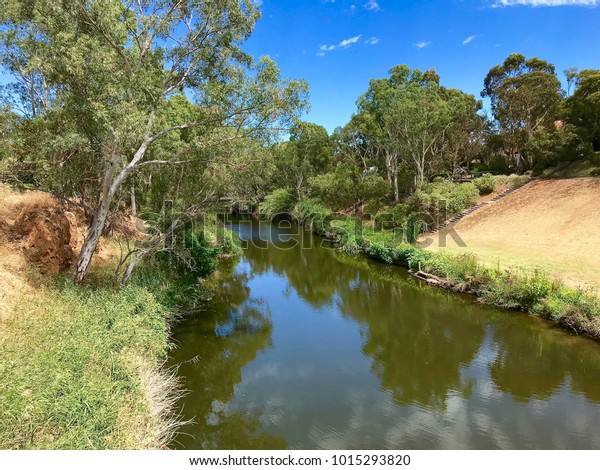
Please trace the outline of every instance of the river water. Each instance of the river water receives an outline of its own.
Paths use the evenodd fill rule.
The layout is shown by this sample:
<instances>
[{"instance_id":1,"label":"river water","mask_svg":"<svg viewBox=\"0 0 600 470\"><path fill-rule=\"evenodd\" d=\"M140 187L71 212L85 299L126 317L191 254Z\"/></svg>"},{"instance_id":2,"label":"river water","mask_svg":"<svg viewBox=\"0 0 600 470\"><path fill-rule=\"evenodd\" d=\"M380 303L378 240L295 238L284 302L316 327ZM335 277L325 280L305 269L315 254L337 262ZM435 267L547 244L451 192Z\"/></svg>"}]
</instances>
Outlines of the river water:
<instances>
[{"instance_id":1,"label":"river water","mask_svg":"<svg viewBox=\"0 0 600 470\"><path fill-rule=\"evenodd\" d=\"M216 295L189 313L174 329L175 348L169 362L178 368L182 387L190 392L178 403L183 417L195 421L184 427L172 446L183 449L513 449L600 448L600 346L588 339L572 336L538 319L478 304L474 299L422 285L400 268L337 253L319 238L294 226L246 220L232 224L247 246L241 258L222 263L215 277Z\"/></svg>"}]
</instances>

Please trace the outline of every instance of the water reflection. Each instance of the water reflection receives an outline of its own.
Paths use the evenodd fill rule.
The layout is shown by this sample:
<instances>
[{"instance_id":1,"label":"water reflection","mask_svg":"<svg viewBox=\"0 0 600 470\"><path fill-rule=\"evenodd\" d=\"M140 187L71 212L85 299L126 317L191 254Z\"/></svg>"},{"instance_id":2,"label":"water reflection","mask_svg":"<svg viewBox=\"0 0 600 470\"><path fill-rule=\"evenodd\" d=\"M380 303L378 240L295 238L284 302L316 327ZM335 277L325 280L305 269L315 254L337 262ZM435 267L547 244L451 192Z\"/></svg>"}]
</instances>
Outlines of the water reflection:
<instances>
[{"instance_id":1,"label":"water reflection","mask_svg":"<svg viewBox=\"0 0 600 470\"><path fill-rule=\"evenodd\" d=\"M249 293L247 273L235 269L235 263L226 263L221 266L214 283L223 285L217 294L200 312L190 315L187 321L178 327L176 337L180 346L172 353L172 363L179 366L179 375L184 378L186 388L189 392L182 402L185 416L194 419L194 423L183 427L175 445L182 448L217 448L236 449L261 448L284 449L288 444L281 438L260 433L260 412L231 412L227 406L235 394L235 386L242 381L241 369L256 358L257 353L271 346L271 318L268 303L248 298Z\"/></svg>"},{"instance_id":2,"label":"water reflection","mask_svg":"<svg viewBox=\"0 0 600 470\"><path fill-rule=\"evenodd\" d=\"M599 345L555 330L546 323L518 314L482 306L469 298L422 286L400 269L356 257L349 257L319 246L322 241L305 232L289 237L297 227L277 228L263 223L238 225L241 238L250 241L241 261L221 269L218 294L203 311L193 314L176 329L175 336L181 346L172 357L172 364L181 364L180 374L191 393L182 403L186 417L196 416L197 424L186 428L179 440L183 448L464 448L600 448L600 388L596 382L600 369ZM277 244L260 242L272 237Z\"/></svg>"}]
</instances>

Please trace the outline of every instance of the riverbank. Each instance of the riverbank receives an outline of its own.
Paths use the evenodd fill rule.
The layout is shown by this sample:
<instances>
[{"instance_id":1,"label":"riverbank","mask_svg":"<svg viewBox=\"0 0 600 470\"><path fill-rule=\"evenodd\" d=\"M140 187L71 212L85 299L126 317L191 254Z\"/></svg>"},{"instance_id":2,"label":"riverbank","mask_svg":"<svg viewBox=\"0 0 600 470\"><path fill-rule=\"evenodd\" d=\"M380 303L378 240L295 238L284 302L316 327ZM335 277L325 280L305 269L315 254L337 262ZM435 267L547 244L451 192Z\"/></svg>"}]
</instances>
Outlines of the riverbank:
<instances>
[{"instance_id":1,"label":"riverbank","mask_svg":"<svg viewBox=\"0 0 600 470\"><path fill-rule=\"evenodd\" d=\"M162 273L145 269L137 274L127 287L120 289L110 282L112 270L108 266L94 268L93 281L84 287L74 285L67 275L43 276L32 270L20 274L21 281L27 289L13 301L12 309L4 313L0 326L0 375L3 379L3 391L0 397L0 449L161 449L169 443L179 423L172 409L179 392L171 373L161 367L168 354L170 325L174 318L172 302L174 291L172 282Z\"/></svg>"},{"instance_id":2,"label":"riverbank","mask_svg":"<svg viewBox=\"0 0 600 470\"><path fill-rule=\"evenodd\" d=\"M506 268L522 267L527 268L535 267L557 277L567 285L574 288L588 288L600 291L600 249L600 213L597 209L597 202L600 197L600 177L580 177L560 179L536 179L506 197L487 205L468 215L451 227L452 233L443 229L435 234L425 234L420 238L430 251L446 251L452 254L475 253L481 263L489 267L500 266Z\"/></svg>"},{"instance_id":3,"label":"riverbank","mask_svg":"<svg viewBox=\"0 0 600 470\"><path fill-rule=\"evenodd\" d=\"M334 242L340 250L355 253L361 252L372 258L412 270L436 276L440 287L474 295L483 303L540 316L573 333L587 335L600 342L600 301L594 293L569 287L541 270L507 269L482 265L473 253L454 254L428 251L403 242L394 232L378 231L362 221L348 217L340 219L332 215L331 211L318 203L309 201L297 204L292 215L300 223L310 228L316 233Z\"/></svg>"},{"instance_id":4,"label":"riverbank","mask_svg":"<svg viewBox=\"0 0 600 470\"><path fill-rule=\"evenodd\" d=\"M195 298L200 292L189 279L163 263L149 260L137 269L126 287L120 287L114 275L120 252L116 238L105 238L94 260L87 284L79 286L72 283L69 265L81 242L83 225L76 214L69 212L48 195L36 192L17 193L0 184L0 359L0 374L2 386L0 397L0 449L165 449L181 424L174 406L181 392L173 373L163 366L171 347L170 330L177 316L178 306Z\"/></svg>"}]
</instances>

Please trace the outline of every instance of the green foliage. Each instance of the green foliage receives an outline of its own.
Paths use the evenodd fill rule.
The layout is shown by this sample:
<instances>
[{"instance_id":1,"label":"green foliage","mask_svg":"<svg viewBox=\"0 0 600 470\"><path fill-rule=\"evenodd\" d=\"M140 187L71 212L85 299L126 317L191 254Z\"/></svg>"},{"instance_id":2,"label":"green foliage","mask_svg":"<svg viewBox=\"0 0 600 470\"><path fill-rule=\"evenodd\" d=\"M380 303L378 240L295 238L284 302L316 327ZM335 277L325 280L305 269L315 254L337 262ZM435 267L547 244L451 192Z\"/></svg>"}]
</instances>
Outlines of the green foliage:
<instances>
[{"instance_id":1,"label":"green foliage","mask_svg":"<svg viewBox=\"0 0 600 470\"><path fill-rule=\"evenodd\" d=\"M385 155L385 164L396 202L400 200L399 169L405 165L408 170L405 174L414 174L417 188L422 185L432 168L443 165L443 160L448 159L453 163L472 154L470 149L476 141L472 136L482 129L482 119L477 113L482 104L471 95L440 86L440 78L434 69L423 72L418 69L411 70L407 65L399 65L390 69L388 78L371 80L368 90L358 101L358 112L351 122L351 127L360 137L357 148L364 153Z\"/></svg>"},{"instance_id":2,"label":"green foliage","mask_svg":"<svg viewBox=\"0 0 600 470\"><path fill-rule=\"evenodd\" d=\"M493 175L487 173L476 179L473 182L477 188L480 195L484 195L492 193L495 190L497 182Z\"/></svg>"},{"instance_id":3,"label":"green foliage","mask_svg":"<svg viewBox=\"0 0 600 470\"><path fill-rule=\"evenodd\" d=\"M488 270L489 278L487 282L481 289L480 294L484 302L503 307L515 309L521 309L525 311L530 311L539 300L546 297L555 289L555 285L545 274L538 270L531 273L524 272L519 274L511 271Z\"/></svg>"},{"instance_id":4,"label":"green foliage","mask_svg":"<svg viewBox=\"0 0 600 470\"><path fill-rule=\"evenodd\" d=\"M411 196L407 200L408 207L410 212L421 214L421 220L429 224L436 225L461 212L476 204L479 197L479 191L474 183L456 183L446 180L439 180L432 183L428 183L424 185Z\"/></svg>"},{"instance_id":5,"label":"green foliage","mask_svg":"<svg viewBox=\"0 0 600 470\"><path fill-rule=\"evenodd\" d=\"M377 214L381 208L390 198L390 189L386 181L381 176L375 175L369 175L360 181L359 186L359 194L362 201L364 201L365 207L365 212L369 214Z\"/></svg>"},{"instance_id":6,"label":"green foliage","mask_svg":"<svg viewBox=\"0 0 600 470\"><path fill-rule=\"evenodd\" d=\"M310 178L322 173L327 172L330 167L333 154L333 150L328 134L324 127L310 123L298 121L291 130L289 141L275 147L276 183L279 187L284 187L293 192L297 200L303 199L307 190Z\"/></svg>"},{"instance_id":7,"label":"green foliage","mask_svg":"<svg viewBox=\"0 0 600 470\"><path fill-rule=\"evenodd\" d=\"M269 218L289 213L293 208L295 200L293 195L287 189L276 189L267 195L264 200L260 205L259 211L261 216Z\"/></svg>"},{"instance_id":8,"label":"green foliage","mask_svg":"<svg viewBox=\"0 0 600 470\"><path fill-rule=\"evenodd\" d=\"M334 210L342 209L354 204L359 200L359 183L360 177L358 168L348 165L336 165L334 171L312 177L308 180L311 197L319 198L327 207L331 207Z\"/></svg>"},{"instance_id":9,"label":"green foliage","mask_svg":"<svg viewBox=\"0 0 600 470\"><path fill-rule=\"evenodd\" d=\"M155 257L162 267L174 268L181 279L194 284L198 278L204 278L208 276L216 269L218 257L222 255L237 255L241 253L239 237L230 230L225 228L213 213L204 217L204 220L185 225L175 232L168 243L168 247L157 252Z\"/></svg>"},{"instance_id":10,"label":"green foliage","mask_svg":"<svg viewBox=\"0 0 600 470\"><path fill-rule=\"evenodd\" d=\"M517 163L515 159L517 154L521 154L523 158L521 166L525 165L529 169L535 168L537 162L535 153L527 152L526 147L529 140L536 129L544 128L548 130L552 129L562 97L560 90L560 82L556 76L554 66L546 61L536 58L527 59L521 54L513 53L500 65L494 66L485 77L482 97L490 97L493 116L499 125L499 140L504 152L511 160L508 164L513 165Z\"/></svg>"},{"instance_id":11,"label":"green foliage","mask_svg":"<svg viewBox=\"0 0 600 470\"><path fill-rule=\"evenodd\" d=\"M77 287L64 278L52 279L37 287L37 295L23 298L16 308L11 326L11 341L0 344L0 375L11 379L3 381L3 390L0 396L0 447L19 449L132 449L164 445L153 433L160 424L160 411L149 408L148 393L154 393L167 400L173 385L157 372L159 364L166 359L168 351L169 324L174 318L172 305L165 303L164 290L174 289L173 283L164 272L153 270L150 276L134 277L130 285L120 291L107 287ZM141 377L154 381L155 390L146 389Z\"/></svg>"},{"instance_id":12,"label":"green foliage","mask_svg":"<svg viewBox=\"0 0 600 470\"><path fill-rule=\"evenodd\" d=\"M326 236L331 232L331 210L326 207L316 200L312 199L308 199L297 203L294 207L292 214L299 224L309 227L317 233Z\"/></svg>"},{"instance_id":13,"label":"green foliage","mask_svg":"<svg viewBox=\"0 0 600 470\"><path fill-rule=\"evenodd\" d=\"M577 132L587 144L590 150L600 152L600 70L583 70L576 75L578 86L574 93L564 102L563 112L567 121L575 126Z\"/></svg>"},{"instance_id":14,"label":"green foliage","mask_svg":"<svg viewBox=\"0 0 600 470\"><path fill-rule=\"evenodd\" d=\"M94 216L90 218L90 234L102 233L111 212L118 208L116 203L131 200L130 193L140 193L143 208L157 212L165 198L173 201L173 211L197 214L219 199L224 190L223 173L214 169L214 160L234 171L246 167L251 157L226 158L243 152L232 143L243 138L256 139L263 146L292 124L306 105L307 82L300 80L283 80L275 63L267 56L256 61L241 49L242 43L249 37L260 14L257 5L249 1L191 2L180 8L158 3L152 7L114 0L92 0L81 2L36 1L34 6L15 0L3 1L0 29L0 63L13 79L9 90L13 105L28 99L30 112L20 127L18 143L19 163L35 172L35 184L66 197L80 197ZM99 240L97 235L86 238L76 269L78 283L84 280ZM37 98L27 98L19 84L24 84ZM323 155L323 147L317 143L316 150L319 160ZM300 145L312 153L313 147Z\"/></svg>"},{"instance_id":15,"label":"green foliage","mask_svg":"<svg viewBox=\"0 0 600 470\"><path fill-rule=\"evenodd\" d=\"M374 218L375 228L382 230L390 230L400 228L405 225L408 214L408 207L404 204L399 204L386 209L376 214Z\"/></svg>"}]
</instances>

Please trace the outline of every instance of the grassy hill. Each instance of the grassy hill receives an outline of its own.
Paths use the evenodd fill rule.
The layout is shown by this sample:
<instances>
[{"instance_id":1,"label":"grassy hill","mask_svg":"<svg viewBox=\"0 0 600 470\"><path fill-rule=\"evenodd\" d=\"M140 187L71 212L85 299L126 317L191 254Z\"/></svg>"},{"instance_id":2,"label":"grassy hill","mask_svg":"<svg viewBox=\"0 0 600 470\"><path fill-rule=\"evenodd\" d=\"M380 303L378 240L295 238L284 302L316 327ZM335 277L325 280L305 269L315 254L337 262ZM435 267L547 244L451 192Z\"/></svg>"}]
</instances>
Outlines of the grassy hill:
<instances>
[{"instance_id":1,"label":"grassy hill","mask_svg":"<svg viewBox=\"0 0 600 470\"><path fill-rule=\"evenodd\" d=\"M570 286L600 290L600 190L600 178L584 177L565 179L541 179L535 180L504 198L490 204L464 218L453 228L467 246L462 247L444 231L433 236L433 243L429 248L433 250L445 250L452 253L472 252L476 254L482 263L491 266L533 268L539 268L558 277Z\"/></svg>"}]
</instances>

